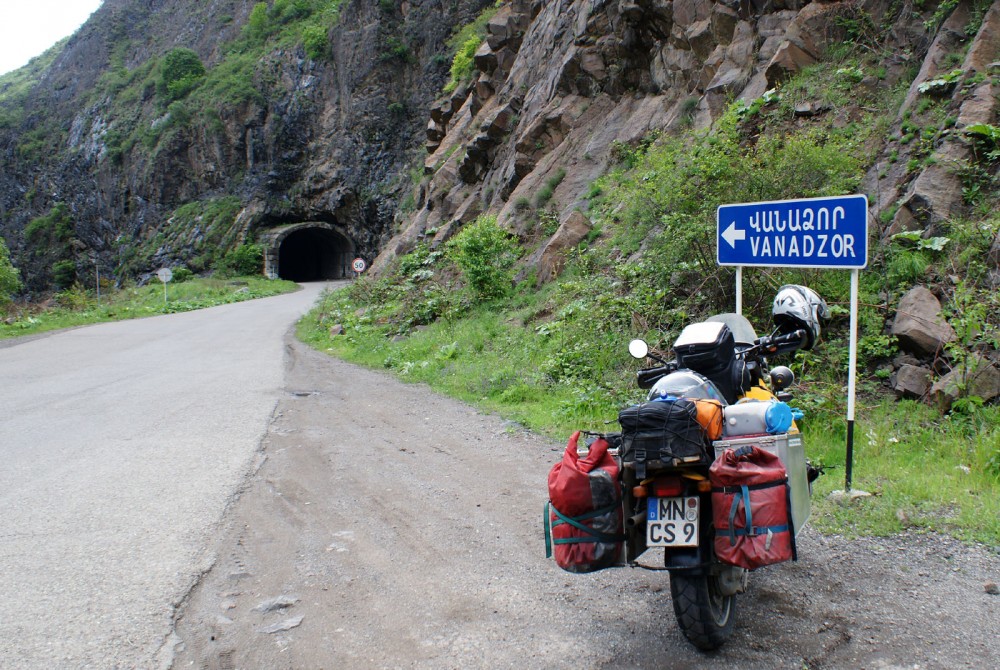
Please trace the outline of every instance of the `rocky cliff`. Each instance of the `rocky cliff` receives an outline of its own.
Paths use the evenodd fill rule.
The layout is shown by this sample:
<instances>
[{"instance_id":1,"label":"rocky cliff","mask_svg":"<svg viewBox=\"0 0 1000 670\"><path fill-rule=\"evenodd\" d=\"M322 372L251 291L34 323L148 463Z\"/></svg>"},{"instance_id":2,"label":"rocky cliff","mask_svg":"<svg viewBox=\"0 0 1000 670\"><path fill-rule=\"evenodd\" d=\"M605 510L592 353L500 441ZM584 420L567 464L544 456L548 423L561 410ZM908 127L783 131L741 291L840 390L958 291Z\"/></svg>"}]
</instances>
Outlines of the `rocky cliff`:
<instances>
[{"instance_id":1,"label":"rocky cliff","mask_svg":"<svg viewBox=\"0 0 1000 670\"><path fill-rule=\"evenodd\" d=\"M359 255L373 259L391 233L401 182L421 153L424 117L449 76L445 39L480 12L485 0L378 2L371 0L283 0L266 4L259 36L250 32L254 3L238 0L108 0L22 92L0 84L4 114L0 126L0 155L5 169L0 174L0 230L31 291L45 290L58 280L52 264L71 262L81 273L97 261L104 276L142 276L165 264L207 270L220 249L256 240L260 232L296 222L326 222ZM164 55L177 48L192 49L207 72L197 91L183 97L163 93ZM319 28L322 45L310 55L294 27ZM38 222L58 217L66 219L60 233L49 233Z\"/></svg>"},{"instance_id":2,"label":"rocky cliff","mask_svg":"<svg viewBox=\"0 0 1000 670\"><path fill-rule=\"evenodd\" d=\"M973 157L970 142L958 132L939 133L928 143L897 141L920 122L919 91L945 76L939 95L949 99L955 130L996 121L1000 51L1000 3L923 3L883 1L823 2L672 0L535 2L512 0L490 21L488 39L476 55L477 79L431 110L427 130L429 156L424 166L431 179L420 191L421 210L384 249L380 262L408 249L429 230L438 241L483 210L492 210L516 229L521 219L518 210L556 174L562 175L552 198L561 223L582 231L578 210L588 183L608 170L616 143L632 144L654 132L688 126L709 127L732 100L756 101L800 70L820 61L830 46L857 39L888 55L881 75L861 78L857 86L888 89L905 83L909 89L885 135L864 185L876 219L886 221L881 237L905 230L929 230L944 219L964 213L960 168ZM802 116L829 115L842 125L860 117L857 109L836 109L807 103L795 112ZM931 155L918 170L909 161L917 153Z\"/></svg>"},{"instance_id":3,"label":"rocky cliff","mask_svg":"<svg viewBox=\"0 0 1000 670\"><path fill-rule=\"evenodd\" d=\"M95 261L107 272L142 274L164 264L208 269L208 254L257 239L276 246L292 225L322 224L337 234L338 253L374 259L377 272L421 240L436 244L483 211L497 212L505 226L525 234L542 190L547 189L545 211L559 226L534 252L543 278L551 274L555 249L574 244L591 228L583 206L589 184L609 169L617 146L630 146L657 132L687 127L708 128L735 99L750 105L845 41L886 55L879 75L859 77L857 88L909 88L886 131L864 185L882 238L905 229L933 233L934 225L969 208L957 166L967 165L974 148L961 129L996 122L1000 3L946 0L940 4L875 0L809 3L792 0L505 0L488 24L486 38L475 55L475 76L443 97L450 59L446 39L488 5L479 1L278 0L267 5L272 31L264 47L253 50L254 4L235 0L146 2L142 0L108 0L40 76L29 93L3 105L21 105L0 127L2 233L33 290L51 285L53 260L71 261L77 269ZM194 50L214 83L173 102L156 88L164 54L179 47ZM953 114L946 129L920 141L901 141L921 124L920 91L931 85ZM326 31L319 53L280 32L283 21L298 20L296 6ZM795 113L802 118L827 117L841 126L858 121L860 111L805 101ZM25 236L26 226L62 206L66 213L62 236ZM38 238L57 248L40 254Z\"/></svg>"}]
</instances>

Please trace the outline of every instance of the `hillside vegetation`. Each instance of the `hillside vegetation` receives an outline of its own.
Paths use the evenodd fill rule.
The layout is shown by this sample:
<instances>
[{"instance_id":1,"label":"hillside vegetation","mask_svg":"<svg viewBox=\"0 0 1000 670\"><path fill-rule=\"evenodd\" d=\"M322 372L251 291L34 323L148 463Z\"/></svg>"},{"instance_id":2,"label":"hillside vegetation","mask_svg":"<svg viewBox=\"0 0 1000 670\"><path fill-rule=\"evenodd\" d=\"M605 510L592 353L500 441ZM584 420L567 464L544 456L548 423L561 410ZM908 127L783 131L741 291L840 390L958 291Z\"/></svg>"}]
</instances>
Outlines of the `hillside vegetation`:
<instances>
[{"instance_id":1,"label":"hillside vegetation","mask_svg":"<svg viewBox=\"0 0 1000 670\"><path fill-rule=\"evenodd\" d=\"M734 103L710 131L651 135L634 145L618 145L613 170L590 185L587 215L594 223L593 232L568 254L564 270L557 280L539 285L527 260L549 233L550 216L539 206L532 229L515 236L486 214L442 246L421 243L382 276L357 280L349 289L328 296L301 326L301 337L329 352L421 382L553 436L565 436L574 429L615 431L618 410L643 398L632 379L637 364L627 356L627 341L641 336L665 352L684 325L711 313L733 310L734 271L715 266L715 208L723 203L858 193L906 88L860 88L856 83L881 66L867 50L845 46L752 104ZM806 412L804 428L810 457L830 468L817 486L818 524L830 530L887 533L906 527L933 529L995 544L1000 534L1000 410L973 396L963 397L947 415L919 401L894 401L886 385L899 346L889 334L890 305L916 281L940 285L952 296L950 318L961 334L948 353L952 360L1000 346L1000 298L990 286L985 257L1000 225L996 184L997 155L990 146L966 179L974 216L942 224L935 241L903 234L877 245L861 275L859 390L854 485L875 495L846 509L825 501L824 494L844 484L849 287L848 272L780 269L745 270L744 308L760 334L769 330L771 298L782 283L809 284L829 302L833 316L817 349L773 362L791 365L799 381L794 404ZM821 92L828 104L864 110L856 121L839 125L795 114L796 104ZM903 143L949 129L947 106L929 96L924 112L939 122L888 140ZM890 215L871 235L882 236Z\"/></svg>"}]
</instances>

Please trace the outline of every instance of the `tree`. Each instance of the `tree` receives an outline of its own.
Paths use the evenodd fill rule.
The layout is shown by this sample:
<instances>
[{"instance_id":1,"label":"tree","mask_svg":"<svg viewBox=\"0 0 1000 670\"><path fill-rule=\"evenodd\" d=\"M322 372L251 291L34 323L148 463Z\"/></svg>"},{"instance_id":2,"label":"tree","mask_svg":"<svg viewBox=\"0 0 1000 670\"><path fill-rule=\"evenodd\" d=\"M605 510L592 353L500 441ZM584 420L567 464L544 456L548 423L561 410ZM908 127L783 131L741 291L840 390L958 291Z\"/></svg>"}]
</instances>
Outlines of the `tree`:
<instances>
[{"instance_id":1,"label":"tree","mask_svg":"<svg viewBox=\"0 0 1000 670\"><path fill-rule=\"evenodd\" d=\"M515 239L498 225L496 216L482 215L466 227L448 243L449 255L460 268L476 302L487 302L505 296L510 290L513 279L513 267L521 250Z\"/></svg>"},{"instance_id":2,"label":"tree","mask_svg":"<svg viewBox=\"0 0 1000 670\"><path fill-rule=\"evenodd\" d=\"M185 48L175 48L166 54L161 69L161 76L159 84L159 91L170 100L177 100L183 98L195 88L205 76L206 70L199 57L193 50Z\"/></svg>"},{"instance_id":3,"label":"tree","mask_svg":"<svg viewBox=\"0 0 1000 670\"><path fill-rule=\"evenodd\" d=\"M10 303L12 297L21 287L21 282L19 276L19 270L13 266L10 260L9 251L3 238L0 238L0 309Z\"/></svg>"}]
</instances>

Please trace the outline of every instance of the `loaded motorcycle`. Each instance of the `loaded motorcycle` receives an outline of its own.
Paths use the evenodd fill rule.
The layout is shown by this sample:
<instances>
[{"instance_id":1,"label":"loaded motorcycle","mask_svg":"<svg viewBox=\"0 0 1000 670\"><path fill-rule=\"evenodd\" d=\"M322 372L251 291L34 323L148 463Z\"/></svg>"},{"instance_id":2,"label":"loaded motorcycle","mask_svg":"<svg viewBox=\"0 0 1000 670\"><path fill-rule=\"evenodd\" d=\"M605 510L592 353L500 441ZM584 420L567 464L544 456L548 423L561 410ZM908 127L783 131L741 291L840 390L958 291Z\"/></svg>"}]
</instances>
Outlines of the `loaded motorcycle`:
<instances>
[{"instance_id":1,"label":"loaded motorcycle","mask_svg":"<svg viewBox=\"0 0 1000 670\"><path fill-rule=\"evenodd\" d=\"M678 625L689 641L704 651L719 647L732 635L736 596L747 589L749 570L796 558L795 535L808 519L810 486L820 471L807 462L796 422L803 415L788 405L793 374L786 366L768 369L767 357L811 348L819 338L821 320L830 317L825 302L806 286L781 286L773 304L774 333L758 338L749 321L739 314L721 314L685 327L671 348L676 358L669 361L652 353L644 340L633 340L628 348L633 358L653 360L656 365L637 371L638 386L649 390L646 401L619 412L620 433L587 433L588 443L580 444L581 432L573 434L562 460L549 472L549 500L545 513L547 551L565 571L586 572L626 565L669 571L671 596ZM654 547L663 551L663 569L638 562L640 556Z\"/></svg>"}]
</instances>

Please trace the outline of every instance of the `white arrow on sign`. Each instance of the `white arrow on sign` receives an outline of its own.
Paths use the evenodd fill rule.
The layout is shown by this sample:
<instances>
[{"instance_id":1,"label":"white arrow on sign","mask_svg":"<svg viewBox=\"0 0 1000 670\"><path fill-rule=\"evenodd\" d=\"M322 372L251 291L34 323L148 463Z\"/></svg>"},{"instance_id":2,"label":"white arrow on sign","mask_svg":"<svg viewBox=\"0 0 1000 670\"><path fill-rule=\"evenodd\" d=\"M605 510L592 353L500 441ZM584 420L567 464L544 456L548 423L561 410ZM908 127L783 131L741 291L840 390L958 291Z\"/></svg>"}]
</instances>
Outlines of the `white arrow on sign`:
<instances>
[{"instance_id":1,"label":"white arrow on sign","mask_svg":"<svg viewBox=\"0 0 1000 670\"><path fill-rule=\"evenodd\" d=\"M735 242L745 240L746 238L746 231L742 229L737 229L735 221L733 221L727 229L722 233L722 237L729 243L732 248L735 248Z\"/></svg>"}]
</instances>

